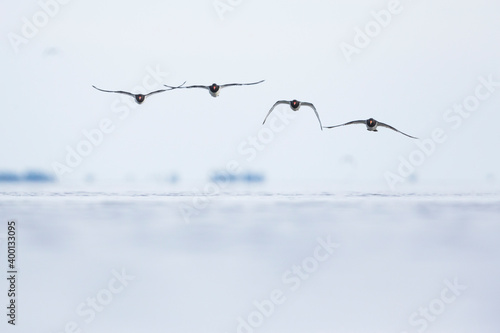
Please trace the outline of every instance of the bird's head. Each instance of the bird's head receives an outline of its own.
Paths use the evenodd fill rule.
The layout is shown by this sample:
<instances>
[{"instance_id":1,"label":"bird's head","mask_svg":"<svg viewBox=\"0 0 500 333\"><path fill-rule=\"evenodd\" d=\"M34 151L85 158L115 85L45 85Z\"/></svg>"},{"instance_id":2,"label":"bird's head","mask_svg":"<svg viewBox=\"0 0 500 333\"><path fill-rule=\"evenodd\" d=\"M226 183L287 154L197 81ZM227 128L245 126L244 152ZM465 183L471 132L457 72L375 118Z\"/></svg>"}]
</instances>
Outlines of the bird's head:
<instances>
[{"instance_id":1,"label":"bird's head","mask_svg":"<svg viewBox=\"0 0 500 333\"><path fill-rule=\"evenodd\" d=\"M293 110L297 110L300 106L300 102L297 100L293 100L290 102L290 106Z\"/></svg>"},{"instance_id":2,"label":"bird's head","mask_svg":"<svg viewBox=\"0 0 500 333\"><path fill-rule=\"evenodd\" d=\"M138 95L135 95L135 99L138 104L142 104L143 103L145 99L145 95L140 94L136 94Z\"/></svg>"},{"instance_id":3,"label":"bird's head","mask_svg":"<svg viewBox=\"0 0 500 333\"><path fill-rule=\"evenodd\" d=\"M212 93L217 93L219 91L220 87L220 86L214 83L213 83L209 88Z\"/></svg>"}]
</instances>

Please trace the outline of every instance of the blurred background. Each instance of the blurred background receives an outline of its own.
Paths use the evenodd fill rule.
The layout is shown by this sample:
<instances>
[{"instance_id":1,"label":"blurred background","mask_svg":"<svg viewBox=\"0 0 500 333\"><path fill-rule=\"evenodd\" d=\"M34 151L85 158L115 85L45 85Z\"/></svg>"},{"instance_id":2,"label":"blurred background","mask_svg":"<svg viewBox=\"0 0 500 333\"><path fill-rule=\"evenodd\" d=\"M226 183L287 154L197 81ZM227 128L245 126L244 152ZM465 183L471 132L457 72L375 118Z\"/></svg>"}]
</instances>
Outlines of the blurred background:
<instances>
[{"instance_id":1,"label":"blurred background","mask_svg":"<svg viewBox=\"0 0 500 333\"><path fill-rule=\"evenodd\" d=\"M481 88L483 99L476 105L473 98L482 79L500 82L500 38L499 3L493 0L467 1L270 1L193 0L189 1L70 1L66 3L44 0L1 3L1 89L3 97L0 150L0 179L10 184L27 180L52 180L58 183L147 182L183 185L204 183L224 171L229 161L238 161L240 177L251 181L296 184L344 184L348 187L371 182L390 190L387 173L397 174L403 159L408 161L412 153L421 150L416 141L386 129L373 134L360 125L320 131L314 113L305 107L295 114L286 106L277 107L276 113L296 117L283 127L278 117L279 132L261 124L275 100L296 99L314 103L325 126L372 117L420 139L430 139L435 128L441 128L446 139L422 159L418 152L413 157L418 165L397 184L434 184L438 181L469 186L497 186L500 166L495 144L500 140L497 124L500 120L500 88L498 84ZM266 79L259 85L224 89L218 98L212 98L206 90L190 89L177 90L151 96L140 106L129 97L99 92L92 85L105 89L144 92L159 89L163 85L251 82ZM452 108L465 103L473 110L460 114ZM95 132L103 122L110 128L101 136ZM86 133L97 142L90 145Z\"/></svg>"}]
</instances>

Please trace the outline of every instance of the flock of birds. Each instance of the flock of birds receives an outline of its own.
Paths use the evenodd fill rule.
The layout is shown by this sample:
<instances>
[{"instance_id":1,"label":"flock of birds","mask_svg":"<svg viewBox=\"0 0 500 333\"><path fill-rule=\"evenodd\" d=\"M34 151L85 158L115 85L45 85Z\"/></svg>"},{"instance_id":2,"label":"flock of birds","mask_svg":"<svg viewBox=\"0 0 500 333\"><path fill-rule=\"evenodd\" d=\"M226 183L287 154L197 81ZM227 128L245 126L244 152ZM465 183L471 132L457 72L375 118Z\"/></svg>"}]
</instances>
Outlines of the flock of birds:
<instances>
[{"instance_id":1,"label":"flock of birds","mask_svg":"<svg viewBox=\"0 0 500 333\"><path fill-rule=\"evenodd\" d=\"M309 102L303 102L296 100L279 100L270 109L263 122L264 125L271 112L279 105L288 104L293 111L298 111L303 106L311 108L317 116L321 130L325 128L329 129L354 124L365 124L368 131L378 132L377 127L385 127L411 138L416 139L416 137L406 134L387 124L378 121L372 118L365 120L355 120L342 124L331 126L323 126L321 122L320 117L314 105ZM128 95L134 98L136 103L141 104L145 101L146 98L154 94L177 89L184 89L199 88L208 90L211 96L218 97L222 88L236 86L246 86L260 84L266 80L261 80L261 81L249 83L234 83L219 85L215 83L208 86L202 85L197 85L185 86L185 82L178 86L174 86L164 85L167 89L161 89L144 94L135 94L125 91L117 91L100 89L95 86L92 86L97 90L108 93L115 93Z\"/></svg>"}]
</instances>

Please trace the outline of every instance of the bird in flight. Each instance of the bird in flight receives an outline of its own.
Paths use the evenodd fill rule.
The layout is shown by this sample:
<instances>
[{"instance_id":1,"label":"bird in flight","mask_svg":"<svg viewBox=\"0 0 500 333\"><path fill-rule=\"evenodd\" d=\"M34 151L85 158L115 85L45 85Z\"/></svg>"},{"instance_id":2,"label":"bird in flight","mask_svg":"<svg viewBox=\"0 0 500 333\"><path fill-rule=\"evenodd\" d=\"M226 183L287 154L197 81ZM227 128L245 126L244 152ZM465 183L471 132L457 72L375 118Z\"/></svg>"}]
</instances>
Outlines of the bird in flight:
<instances>
[{"instance_id":1,"label":"bird in flight","mask_svg":"<svg viewBox=\"0 0 500 333\"><path fill-rule=\"evenodd\" d=\"M134 94L129 92L123 91L114 91L101 89L93 85L94 88L100 91L110 93L115 93L128 95L134 98L136 103L138 104L142 104L148 96L158 93L167 91L179 88L183 86L186 82L185 82L179 86L175 87L170 87L170 89L162 89L147 93L148 94Z\"/></svg>"},{"instance_id":2,"label":"bird in flight","mask_svg":"<svg viewBox=\"0 0 500 333\"><path fill-rule=\"evenodd\" d=\"M377 132L377 127L379 126L388 128L400 133L406 136L415 139L419 139L402 132L391 126L387 124L380 122L379 122L372 118L370 118L366 120L357 120L338 125L333 126L323 127L329 129L342 126L354 124L365 124L367 128L368 131L372 131Z\"/></svg>"},{"instance_id":3,"label":"bird in flight","mask_svg":"<svg viewBox=\"0 0 500 333\"><path fill-rule=\"evenodd\" d=\"M321 130L323 130L323 127L318 113L315 107L312 103L306 102L301 102L297 100L293 100L289 101L285 100L278 100L269 111L264 120L263 123L264 124L271 113L275 108L277 106L281 104L286 104L290 106L290 107L293 111L297 111L299 110L301 106L307 106L311 108L315 113L320 125Z\"/></svg>"},{"instance_id":4,"label":"bird in flight","mask_svg":"<svg viewBox=\"0 0 500 333\"><path fill-rule=\"evenodd\" d=\"M237 86L241 86L254 85L259 84L265 81L266 80L261 80L261 81L250 83L234 83L228 84L218 85L214 82L213 84L208 86L201 85L197 85L178 87L181 88L198 88L207 89L212 97L216 97L219 96L220 92L221 89L226 87ZM179 88L177 87L173 87L166 85L165 84L166 87L171 88Z\"/></svg>"}]
</instances>

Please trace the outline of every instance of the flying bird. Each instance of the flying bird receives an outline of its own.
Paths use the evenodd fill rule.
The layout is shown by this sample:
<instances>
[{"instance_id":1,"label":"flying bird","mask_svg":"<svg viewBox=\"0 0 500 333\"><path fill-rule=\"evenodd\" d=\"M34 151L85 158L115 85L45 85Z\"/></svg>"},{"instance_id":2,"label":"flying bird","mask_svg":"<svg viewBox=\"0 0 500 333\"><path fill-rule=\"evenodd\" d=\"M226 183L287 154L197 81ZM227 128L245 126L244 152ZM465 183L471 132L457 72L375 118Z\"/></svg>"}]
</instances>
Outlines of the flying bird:
<instances>
[{"instance_id":1,"label":"flying bird","mask_svg":"<svg viewBox=\"0 0 500 333\"><path fill-rule=\"evenodd\" d=\"M263 123L264 124L271 113L275 108L277 106L281 104L288 104L293 111L297 111L299 110L301 106L307 106L311 108L315 113L320 125L321 130L323 130L323 127L318 113L315 107L312 103L306 102L301 102L297 100L288 101L286 100L278 100L269 111L264 120Z\"/></svg>"},{"instance_id":2,"label":"flying bird","mask_svg":"<svg viewBox=\"0 0 500 333\"><path fill-rule=\"evenodd\" d=\"M215 83L209 86L200 85L184 86L180 88L200 88L209 90L209 92L212 97L216 97L219 96L220 92L221 89L227 87L236 86L240 86L255 85L263 82L266 80L261 80L261 81L250 83L234 83L228 84L218 85ZM173 87L166 85L165 84L166 87L171 88L176 88L178 87Z\"/></svg>"},{"instance_id":3,"label":"flying bird","mask_svg":"<svg viewBox=\"0 0 500 333\"><path fill-rule=\"evenodd\" d=\"M179 88L183 86L186 82L185 82L179 86L175 87L170 87L170 89L162 89L158 90L145 94L134 94L129 92L123 91L114 91L101 89L93 85L94 88L100 91L110 93L115 93L128 95L134 98L136 103L138 104L142 104L148 96L158 93L167 91Z\"/></svg>"},{"instance_id":4,"label":"flying bird","mask_svg":"<svg viewBox=\"0 0 500 333\"><path fill-rule=\"evenodd\" d=\"M357 120L338 125L326 127L323 128L329 128L329 129L342 126L354 124L365 124L367 128L368 131L372 131L377 132L377 127L379 126L388 128L400 133L406 136L415 139L419 139L402 132L391 126L387 124L378 121L372 118L370 118L366 120Z\"/></svg>"}]
</instances>

